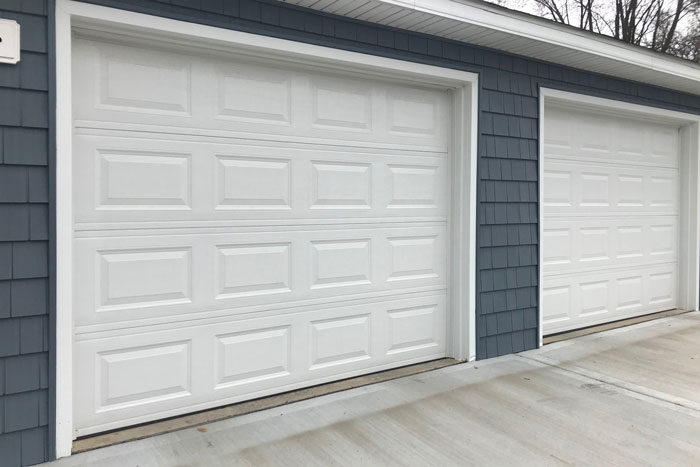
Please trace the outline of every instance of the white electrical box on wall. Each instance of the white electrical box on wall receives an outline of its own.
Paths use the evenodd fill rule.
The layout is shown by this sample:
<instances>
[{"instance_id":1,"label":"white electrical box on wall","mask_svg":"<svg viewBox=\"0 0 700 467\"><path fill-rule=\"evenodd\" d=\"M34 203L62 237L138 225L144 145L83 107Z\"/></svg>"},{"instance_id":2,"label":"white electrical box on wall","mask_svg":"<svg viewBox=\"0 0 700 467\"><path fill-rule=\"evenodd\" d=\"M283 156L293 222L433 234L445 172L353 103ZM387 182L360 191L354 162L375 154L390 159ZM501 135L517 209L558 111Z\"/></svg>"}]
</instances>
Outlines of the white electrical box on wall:
<instances>
[{"instance_id":1,"label":"white electrical box on wall","mask_svg":"<svg viewBox=\"0 0 700 467\"><path fill-rule=\"evenodd\" d=\"M0 19L0 63L16 64L20 59L20 26L15 20Z\"/></svg>"}]
</instances>

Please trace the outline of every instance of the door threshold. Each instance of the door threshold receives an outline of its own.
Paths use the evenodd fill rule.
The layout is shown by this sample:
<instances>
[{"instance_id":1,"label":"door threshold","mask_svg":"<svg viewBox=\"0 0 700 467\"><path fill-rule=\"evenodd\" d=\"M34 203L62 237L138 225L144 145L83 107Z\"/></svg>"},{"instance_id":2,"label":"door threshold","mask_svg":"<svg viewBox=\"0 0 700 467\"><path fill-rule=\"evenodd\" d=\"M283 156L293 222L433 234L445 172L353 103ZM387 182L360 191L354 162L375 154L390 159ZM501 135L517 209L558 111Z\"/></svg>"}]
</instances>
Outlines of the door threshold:
<instances>
[{"instance_id":1,"label":"door threshold","mask_svg":"<svg viewBox=\"0 0 700 467\"><path fill-rule=\"evenodd\" d=\"M688 312L687 310L677 309L662 311L636 317L624 319L574 330L561 332L543 337L543 345L550 344L574 338L624 327L649 321L682 314Z\"/></svg>"},{"instance_id":2,"label":"door threshold","mask_svg":"<svg viewBox=\"0 0 700 467\"><path fill-rule=\"evenodd\" d=\"M73 454L167 433L188 428L199 427L206 424L234 417L309 399L333 393L413 375L461 363L461 361L449 358L444 358L377 372L282 393L188 414L157 421L80 438L74 440L72 447Z\"/></svg>"}]
</instances>

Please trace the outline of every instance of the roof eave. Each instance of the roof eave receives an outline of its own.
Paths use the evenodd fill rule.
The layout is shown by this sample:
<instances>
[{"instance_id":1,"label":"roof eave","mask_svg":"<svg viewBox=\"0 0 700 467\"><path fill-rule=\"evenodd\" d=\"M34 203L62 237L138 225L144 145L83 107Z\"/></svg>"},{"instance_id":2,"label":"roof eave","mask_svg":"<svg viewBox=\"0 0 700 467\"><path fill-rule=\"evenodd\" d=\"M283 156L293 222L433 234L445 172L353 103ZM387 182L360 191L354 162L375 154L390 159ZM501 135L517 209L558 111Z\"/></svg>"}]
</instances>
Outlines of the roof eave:
<instances>
[{"instance_id":1,"label":"roof eave","mask_svg":"<svg viewBox=\"0 0 700 467\"><path fill-rule=\"evenodd\" d=\"M448 38L554 63L694 94L700 94L700 66L691 62L618 41L608 37L594 34L527 14L472 0L345 0L341 2L333 2L313 0L282 0L302 6L361 20Z\"/></svg>"}]
</instances>

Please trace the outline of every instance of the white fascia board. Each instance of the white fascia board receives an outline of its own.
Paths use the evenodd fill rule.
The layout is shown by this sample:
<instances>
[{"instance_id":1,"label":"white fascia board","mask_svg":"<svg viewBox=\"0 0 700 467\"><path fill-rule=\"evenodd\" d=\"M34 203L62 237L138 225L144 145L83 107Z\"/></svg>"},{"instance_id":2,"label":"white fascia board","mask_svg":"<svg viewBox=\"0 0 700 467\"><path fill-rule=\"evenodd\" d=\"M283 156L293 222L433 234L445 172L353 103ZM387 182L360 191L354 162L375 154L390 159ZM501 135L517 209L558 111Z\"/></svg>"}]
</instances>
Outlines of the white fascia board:
<instances>
[{"instance_id":1,"label":"white fascia board","mask_svg":"<svg viewBox=\"0 0 700 467\"><path fill-rule=\"evenodd\" d=\"M662 73L698 82L698 94L700 94L700 66L673 57L650 51L603 36L598 37L586 32L518 12L466 0L377 0L383 3L455 20L467 24L491 29L577 51L584 51L590 54L649 69Z\"/></svg>"}]
</instances>

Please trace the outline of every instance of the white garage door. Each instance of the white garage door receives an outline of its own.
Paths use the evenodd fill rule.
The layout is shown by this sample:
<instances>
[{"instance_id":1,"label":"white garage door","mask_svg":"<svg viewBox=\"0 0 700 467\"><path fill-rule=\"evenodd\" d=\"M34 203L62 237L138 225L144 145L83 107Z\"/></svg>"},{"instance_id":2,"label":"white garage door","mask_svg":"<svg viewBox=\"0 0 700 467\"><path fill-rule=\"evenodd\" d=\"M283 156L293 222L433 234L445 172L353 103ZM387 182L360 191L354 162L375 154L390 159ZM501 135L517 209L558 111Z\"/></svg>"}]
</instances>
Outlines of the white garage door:
<instances>
[{"instance_id":1,"label":"white garage door","mask_svg":"<svg viewBox=\"0 0 700 467\"><path fill-rule=\"evenodd\" d=\"M675 308L678 292L679 180L679 127L612 115L548 106L545 110L543 204L543 264L542 305L544 334L548 334Z\"/></svg>"},{"instance_id":2,"label":"white garage door","mask_svg":"<svg viewBox=\"0 0 700 467\"><path fill-rule=\"evenodd\" d=\"M448 267L448 151L450 102L448 91L363 76L199 51L184 53L77 37L74 42L74 374L75 434L83 435L368 372L445 356Z\"/></svg>"}]
</instances>

